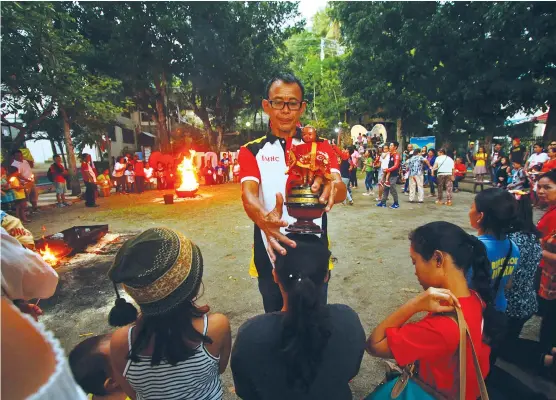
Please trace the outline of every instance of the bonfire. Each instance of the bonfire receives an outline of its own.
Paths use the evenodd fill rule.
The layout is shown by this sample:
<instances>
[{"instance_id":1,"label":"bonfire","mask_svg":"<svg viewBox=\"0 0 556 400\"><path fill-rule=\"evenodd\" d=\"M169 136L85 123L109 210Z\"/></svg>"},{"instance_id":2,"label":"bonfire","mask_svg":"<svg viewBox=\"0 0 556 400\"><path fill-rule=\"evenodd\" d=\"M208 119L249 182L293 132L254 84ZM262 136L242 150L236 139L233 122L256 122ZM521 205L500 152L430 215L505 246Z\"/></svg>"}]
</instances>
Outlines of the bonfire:
<instances>
[{"instance_id":1,"label":"bonfire","mask_svg":"<svg viewBox=\"0 0 556 400\"><path fill-rule=\"evenodd\" d=\"M191 150L189 157L185 156L181 162L178 167L178 172L180 176L180 186L176 189L176 193L178 197L193 197L198 189L199 185L196 175L196 169L194 165L194 161L195 151Z\"/></svg>"},{"instance_id":2,"label":"bonfire","mask_svg":"<svg viewBox=\"0 0 556 400\"><path fill-rule=\"evenodd\" d=\"M39 251L40 254L45 262L47 262L49 265L54 266L58 264L59 260L57 256L52 252L50 248L47 243L44 249L40 250Z\"/></svg>"}]
</instances>

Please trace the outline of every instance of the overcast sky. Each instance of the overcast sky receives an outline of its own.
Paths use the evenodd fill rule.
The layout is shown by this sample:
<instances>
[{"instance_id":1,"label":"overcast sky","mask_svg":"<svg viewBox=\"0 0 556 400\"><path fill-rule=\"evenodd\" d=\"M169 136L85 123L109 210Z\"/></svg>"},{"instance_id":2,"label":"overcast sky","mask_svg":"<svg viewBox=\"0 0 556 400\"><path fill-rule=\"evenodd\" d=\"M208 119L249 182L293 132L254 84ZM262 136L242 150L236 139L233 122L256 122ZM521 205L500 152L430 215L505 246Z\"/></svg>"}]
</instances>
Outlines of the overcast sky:
<instances>
[{"instance_id":1,"label":"overcast sky","mask_svg":"<svg viewBox=\"0 0 556 400\"><path fill-rule=\"evenodd\" d=\"M312 23L312 18L317 11L325 9L327 2L326 0L301 0L299 3L299 10L303 17L306 21L308 29Z\"/></svg>"}]
</instances>

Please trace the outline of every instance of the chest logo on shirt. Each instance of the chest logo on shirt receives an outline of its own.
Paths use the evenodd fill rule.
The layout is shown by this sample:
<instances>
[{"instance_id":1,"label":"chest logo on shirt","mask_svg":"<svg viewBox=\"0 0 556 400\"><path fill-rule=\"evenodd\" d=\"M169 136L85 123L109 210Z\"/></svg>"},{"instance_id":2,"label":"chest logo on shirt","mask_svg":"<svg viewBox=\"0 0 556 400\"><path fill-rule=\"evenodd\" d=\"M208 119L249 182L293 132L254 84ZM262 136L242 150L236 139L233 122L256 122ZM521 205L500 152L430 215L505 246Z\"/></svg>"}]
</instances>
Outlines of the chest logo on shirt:
<instances>
[{"instance_id":1,"label":"chest logo on shirt","mask_svg":"<svg viewBox=\"0 0 556 400\"><path fill-rule=\"evenodd\" d=\"M278 162L280 161L280 157L278 156L268 156L262 155L262 161L265 162Z\"/></svg>"}]
</instances>

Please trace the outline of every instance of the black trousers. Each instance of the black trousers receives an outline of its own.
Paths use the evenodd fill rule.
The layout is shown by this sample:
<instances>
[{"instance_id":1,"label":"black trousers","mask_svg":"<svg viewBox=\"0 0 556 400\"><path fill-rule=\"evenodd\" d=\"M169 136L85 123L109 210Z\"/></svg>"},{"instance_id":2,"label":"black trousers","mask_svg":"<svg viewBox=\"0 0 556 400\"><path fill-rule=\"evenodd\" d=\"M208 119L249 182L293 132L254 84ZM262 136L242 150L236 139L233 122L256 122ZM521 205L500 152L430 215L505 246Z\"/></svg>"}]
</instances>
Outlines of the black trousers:
<instances>
[{"instance_id":1,"label":"black trousers","mask_svg":"<svg viewBox=\"0 0 556 400\"><path fill-rule=\"evenodd\" d=\"M86 189L85 194L85 202L86 206L94 206L95 204L95 193L97 190L97 186L95 183L91 182L85 182Z\"/></svg>"},{"instance_id":2,"label":"black trousers","mask_svg":"<svg viewBox=\"0 0 556 400\"><path fill-rule=\"evenodd\" d=\"M497 355L506 360L521 367L531 370L536 371L543 368L544 355L551 353L551 349L556 346L556 300L546 300L539 297L539 313L543 318L541 324L540 337L539 341L518 338L522 329L528 319L522 319L510 318L507 331L504 342L498 349Z\"/></svg>"},{"instance_id":3,"label":"black trousers","mask_svg":"<svg viewBox=\"0 0 556 400\"><path fill-rule=\"evenodd\" d=\"M142 193L144 190L145 177L143 176L136 176L136 189L137 193Z\"/></svg>"},{"instance_id":4,"label":"black trousers","mask_svg":"<svg viewBox=\"0 0 556 400\"><path fill-rule=\"evenodd\" d=\"M547 300L539 297L539 314L542 318L540 330L540 340L541 346L546 350L547 354L551 348L556 346L556 300Z\"/></svg>"},{"instance_id":5,"label":"black trousers","mask_svg":"<svg viewBox=\"0 0 556 400\"><path fill-rule=\"evenodd\" d=\"M358 169L354 168L350 171L350 183L351 183L353 187L358 187L357 176L357 170Z\"/></svg>"}]
</instances>

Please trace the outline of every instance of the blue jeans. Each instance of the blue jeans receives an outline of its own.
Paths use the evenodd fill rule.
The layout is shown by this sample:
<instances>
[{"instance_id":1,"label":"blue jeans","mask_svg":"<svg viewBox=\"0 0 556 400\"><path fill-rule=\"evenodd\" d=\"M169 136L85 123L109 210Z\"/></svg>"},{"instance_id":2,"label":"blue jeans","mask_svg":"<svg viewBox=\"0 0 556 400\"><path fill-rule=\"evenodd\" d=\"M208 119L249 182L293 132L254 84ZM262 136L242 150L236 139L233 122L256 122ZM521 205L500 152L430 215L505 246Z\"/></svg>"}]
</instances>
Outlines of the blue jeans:
<instances>
[{"instance_id":1,"label":"blue jeans","mask_svg":"<svg viewBox=\"0 0 556 400\"><path fill-rule=\"evenodd\" d=\"M342 177L342 180L344 184L345 184L347 189L347 193L346 200L350 202L353 201L352 196L352 192L350 186L350 178L346 178Z\"/></svg>"},{"instance_id":2,"label":"blue jeans","mask_svg":"<svg viewBox=\"0 0 556 400\"><path fill-rule=\"evenodd\" d=\"M454 189L459 189L459 182L465 177L459 176L455 176L455 180L453 185Z\"/></svg>"},{"instance_id":3,"label":"blue jeans","mask_svg":"<svg viewBox=\"0 0 556 400\"><path fill-rule=\"evenodd\" d=\"M365 184L367 191L373 190L372 180L373 178L373 171L367 172L366 173Z\"/></svg>"}]
</instances>

